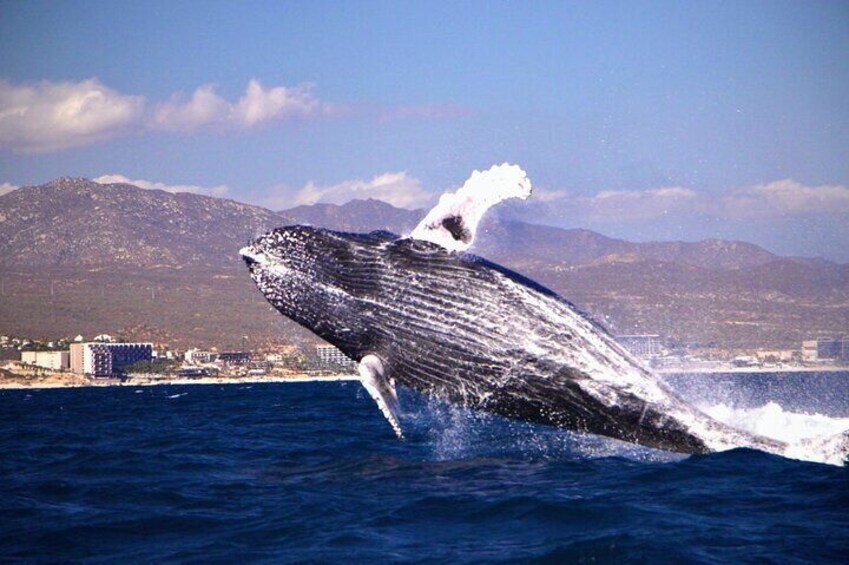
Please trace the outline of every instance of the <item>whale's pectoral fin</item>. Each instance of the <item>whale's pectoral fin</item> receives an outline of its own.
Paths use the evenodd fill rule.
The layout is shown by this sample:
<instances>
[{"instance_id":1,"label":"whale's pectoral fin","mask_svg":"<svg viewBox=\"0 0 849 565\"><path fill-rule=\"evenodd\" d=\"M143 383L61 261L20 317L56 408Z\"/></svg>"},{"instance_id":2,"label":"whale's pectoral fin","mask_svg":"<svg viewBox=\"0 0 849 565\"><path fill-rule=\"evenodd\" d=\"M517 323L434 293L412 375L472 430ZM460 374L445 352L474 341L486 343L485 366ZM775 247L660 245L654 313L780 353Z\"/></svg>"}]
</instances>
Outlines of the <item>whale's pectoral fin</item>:
<instances>
[{"instance_id":1,"label":"whale's pectoral fin","mask_svg":"<svg viewBox=\"0 0 849 565\"><path fill-rule=\"evenodd\" d=\"M367 355L359 362L358 369L361 382L371 396L376 402L379 408L390 424L399 439L405 439L399 422L398 415L399 408L397 394L393 382L387 378L382 361L376 355Z\"/></svg>"}]
</instances>

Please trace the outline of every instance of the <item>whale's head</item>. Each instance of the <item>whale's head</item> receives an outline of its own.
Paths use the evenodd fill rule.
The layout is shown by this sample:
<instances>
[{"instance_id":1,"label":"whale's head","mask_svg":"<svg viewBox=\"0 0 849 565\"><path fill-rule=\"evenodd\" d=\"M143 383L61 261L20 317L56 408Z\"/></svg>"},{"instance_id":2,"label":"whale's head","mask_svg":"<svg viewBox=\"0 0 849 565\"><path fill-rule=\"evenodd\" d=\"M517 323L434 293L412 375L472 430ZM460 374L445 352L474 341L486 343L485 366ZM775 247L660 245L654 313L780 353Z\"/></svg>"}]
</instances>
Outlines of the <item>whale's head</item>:
<instances>
[{"instance_id":1,"label":"whale's head","mask_svg":"<svg viewBox=\"0 0 849 565\"><path fill-rule=\"evenodd\" d=\"M361 334L367 329L363 327L366 313L362 312L362 301L358 300L379 286L380 250L397 237L386 232L359 235L297 225L275 229L261 236L239 251L248 268L252 278L263 295L278 311L333 343L343 342L347 339L362 340Z\"/></svg>"}]
</instances>

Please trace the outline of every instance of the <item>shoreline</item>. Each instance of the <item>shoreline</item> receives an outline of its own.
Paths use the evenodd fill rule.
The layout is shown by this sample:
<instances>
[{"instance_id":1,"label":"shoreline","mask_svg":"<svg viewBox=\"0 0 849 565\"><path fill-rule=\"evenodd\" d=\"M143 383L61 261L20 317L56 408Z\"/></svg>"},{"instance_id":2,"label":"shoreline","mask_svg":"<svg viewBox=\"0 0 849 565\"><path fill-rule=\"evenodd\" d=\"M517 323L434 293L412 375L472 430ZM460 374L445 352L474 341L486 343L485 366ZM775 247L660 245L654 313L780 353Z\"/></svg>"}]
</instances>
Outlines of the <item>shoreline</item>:
<instances>
[{"instance_id":1,"label":"shoreline","mask_svg":"<svg viewBox=\"0 0 849 565\"><path fill-rule=\"evenodd\" d=\"M849 373L849 367L831 366L813 367L809 366L797 367L758 367L676 367L674 368L668 367L652 369L653 372L659 375L681 374L692 375L705 374L703 375L722 374L736 374L740 373L753 374L812 373L824 373L828 372L839 373L844 372Z\"/></svg>"},{"instance_id":2,"label":"shoreline","mask_svg":"<svg viewBox=\"0 0 849 565\"><path fill-rule=\"evenodd\" d=\"M51 378L30 383L19 382L0 382L0 390L24 390L70 388L140 387L161 386L253 384L288 382L335 382L360 380L356 375L341 374L324 376L316 376L304 374L291 375L293 376L277 377L258 376L244 377L214 377L184 378L174 377L152 378L146 377L121 381L110 379L81 381L76 374L77 380L56 378Z\"/></svg>"},{"instance_id":3,"label":"shoreline","mask_svg":"<svg viewBox=\"0 0 849 565\"><path fill-rule=\"evenodd\" d=\"M255 376L233 377L212 376L193 378L157 376L142 376L121 381L114 379L93 380L76 374L64 373L36 379L26 383L27 375L20 375L18 379L0 379L0 390L24 390L72 388L137 387L160 386L257 384L272 383L328 382L359 381L359 376L352 374L339 374L322 376L305 374L296 374L284 376ZM774 374L797 373L849 373L849 367L825 366L817 367L686 367L653 369L654 373L662 377L673 375L707 376L725 374Z\"/></svg>"}]
</instances>

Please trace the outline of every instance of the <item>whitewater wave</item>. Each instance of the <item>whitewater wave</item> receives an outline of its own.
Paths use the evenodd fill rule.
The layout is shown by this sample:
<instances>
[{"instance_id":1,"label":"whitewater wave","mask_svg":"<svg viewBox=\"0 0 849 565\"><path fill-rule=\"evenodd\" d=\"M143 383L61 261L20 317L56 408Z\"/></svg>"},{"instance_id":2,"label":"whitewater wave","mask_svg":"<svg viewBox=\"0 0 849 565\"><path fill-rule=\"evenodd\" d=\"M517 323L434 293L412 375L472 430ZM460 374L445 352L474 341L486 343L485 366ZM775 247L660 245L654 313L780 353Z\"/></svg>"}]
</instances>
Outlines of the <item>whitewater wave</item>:
<instances>
[{"instance_id":1,"label":"whitewater wave","mask_svg":"<svg viewBox=\"0 0 849 565\"><path fill-rule=\"evenodd\" d=\"M785 410L780 404L771 401L761 406L748 408L740 408L722 403L710 406L698 406L706 413L717 420L739 429L788 443L794 443L819 437L836 435L849 430L849 417L834 417L816 413L802 413Z\"/></svg>"},{"instance_id":2,"label":"whitewater wave","mask_svg":"<svg viewBox=\"0 0 849 565\"><path fill-rule=\"evenodd\" d=\"M405 421L426 438L436 460L446 460L513 455L532 460L566 460L620 457L636 461L669 462L684 459L687 455L654 449L605 437L514 421L452 404L434 397L411 398L405 394ZM729 402L697 403L698 408L717 421L753 435L765 437L787 444L786 451L775 454L798 460L843 466L849 446L844 435L849 429L849 417L838 417L815 413L790 411L773 400L759 406L741 407Z\"/></svg>"},{"instance_id":3,"label":"whitewater wave","mask_svg":"<svg viewBox=\"0 0 849 565\"><path fill-rule=\"evenodd\" d=\"M715 419L732 427L760 436L771 438L789 444L781 455L795 459L837 465L845 464L849 455L849 417L836 417L818 413L796 412L787 410L778 403L770 401L760 406L754 407L736 407L724 403L698 406L706 413Z\"/></svg>"}]
</instances>

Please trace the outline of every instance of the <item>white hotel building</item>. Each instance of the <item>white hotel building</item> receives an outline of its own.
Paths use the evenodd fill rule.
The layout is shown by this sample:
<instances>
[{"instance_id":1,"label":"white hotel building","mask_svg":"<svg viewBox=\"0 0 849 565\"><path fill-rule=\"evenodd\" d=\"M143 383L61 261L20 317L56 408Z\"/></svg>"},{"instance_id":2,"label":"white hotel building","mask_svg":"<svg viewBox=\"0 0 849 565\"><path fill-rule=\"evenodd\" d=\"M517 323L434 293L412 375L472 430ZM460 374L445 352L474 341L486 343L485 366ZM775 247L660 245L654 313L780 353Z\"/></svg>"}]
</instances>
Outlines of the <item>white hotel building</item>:
<instances>
[{"instance_id":1,"label":"white hotel building","mask_svg":"<svg viewBox=\"0 0 849 565\"><path fill-rule=\"evenodd\" d=\"M88 342L86 343L75 343L70 346L70 363L72 371L98 377L107 377L114 376L120 372L123 367L141 361L152 361L153 343L112 343Z\"/></svg>"}]
</instances>

